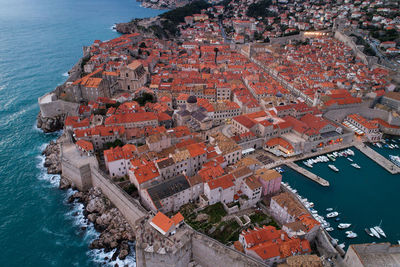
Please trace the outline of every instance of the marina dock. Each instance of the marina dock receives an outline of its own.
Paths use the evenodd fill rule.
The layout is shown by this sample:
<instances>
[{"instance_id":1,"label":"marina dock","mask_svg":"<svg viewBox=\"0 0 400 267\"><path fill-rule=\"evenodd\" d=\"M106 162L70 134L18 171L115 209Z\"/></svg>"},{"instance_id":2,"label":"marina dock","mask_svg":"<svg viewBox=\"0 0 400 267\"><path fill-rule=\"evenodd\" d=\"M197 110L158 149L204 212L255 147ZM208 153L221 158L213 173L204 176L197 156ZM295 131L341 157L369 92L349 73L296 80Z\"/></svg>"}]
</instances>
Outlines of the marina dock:
<instances>
[{"instance_id":1,"label":"marina dock","mask_svg":"<svg viewBox=\"0 0 400 267\"><path fill-rule=\"evenodd\" d=\"M400 173L400 168L394 164L389 160L366 145L362 143L355 143L354 146L360 151L372 160L374 161L382 167L392 174L396 174Z\"/></svg>"},{"instance_id":2,"label":"marina dock","mask_svg":"<svg viewBox=\"0 0 400 267\"><path fill-rule=\"evenodd\" d=\"M321 185L326 187L330 185L328 181L317 175L299 166L293 162L287 162L286 165L296 171L300 173L315 182L316 182Z\"/></svg>"}]
</instances>

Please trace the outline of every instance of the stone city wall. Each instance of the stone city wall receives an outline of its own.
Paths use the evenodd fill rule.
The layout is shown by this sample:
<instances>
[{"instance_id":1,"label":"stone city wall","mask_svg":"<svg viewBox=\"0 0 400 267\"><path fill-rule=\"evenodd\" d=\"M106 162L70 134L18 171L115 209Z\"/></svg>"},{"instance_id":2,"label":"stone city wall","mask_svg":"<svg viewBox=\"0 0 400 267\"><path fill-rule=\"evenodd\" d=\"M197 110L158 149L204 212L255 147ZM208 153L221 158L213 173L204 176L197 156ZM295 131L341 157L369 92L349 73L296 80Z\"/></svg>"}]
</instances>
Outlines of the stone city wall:
<instances>
[{"instance_id":1,"label":"stone city wall","mask_svg":"<svg viewBox=\"0 0 400 267\"><path fill-rule=\"evenodd\" d=\"M181 248L174 252L168 253L158 253L150 251L147 251L139 244L136 245L135 254L136 252L136 266L145 267L161 266L166 267L187 267L191 261L192 247L192 243L189 241L184 244ZM208 258L213 260L215 258Z\"/></svg>"},{"instance_id":2,"label":"stone city wall","mask_svg":"<svg viewBox=\"0 0 400 267\"><path fill-rule=\"evenodd\" d=\"M339 31L335 31L334 37L339 40L341 41L352 49L354 54L365 64L369 66L371 66L377 63L378 62L378 58L373 56L368 56L361 51L360 48L364 49L364 46L356 45L352 38L353 37L348 36L345 34Z\"/></svg>"},{"instance_id":3,"label":"stone city wall","mask_svg":"<svg viewBox=\"0 0 400 267\"><path fill-rule=\"evenodd\" d=\"M245 267L268 266L262 262L248 256L236 250L226 246L215 240L198 232L194 232L192 239L192 259L200 265L204 267L228 266L231 267Z\"/></svg>"},{"instance_id":4,"label":"stone city wall","mask_svg":"<svg viewBox=\"0 0 400 267\"><path fill-rule=\"evenodd\" d=\"M71 116L75 116L78 115L79 108L79 104L78 103L68 102L63 100L57 99L57 96L53 93L48 93L38 99L40 110L43 118L53 118L60 115L67 114Z\"/></svg>"}]
</instances>

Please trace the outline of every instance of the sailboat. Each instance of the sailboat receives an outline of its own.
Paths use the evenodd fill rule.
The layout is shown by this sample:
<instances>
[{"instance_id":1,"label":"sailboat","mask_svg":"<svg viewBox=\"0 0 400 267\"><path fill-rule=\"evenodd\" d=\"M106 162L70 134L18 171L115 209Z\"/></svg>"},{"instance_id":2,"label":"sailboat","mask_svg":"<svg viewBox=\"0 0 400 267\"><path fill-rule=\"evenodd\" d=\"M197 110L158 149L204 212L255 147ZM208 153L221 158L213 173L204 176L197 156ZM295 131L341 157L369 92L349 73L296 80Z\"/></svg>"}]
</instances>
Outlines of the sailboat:
<instances>
[{"instance_id":1,"label":"sailboat","mask_svg":"<svg viewBox=\"0 0 400 267\"><path fill-rule=\"evenodd\" d=\"M381 226L382 221L382 219L379 225L379 226L372 227L380 234L378 235L380 235L386 238L386 235L380 226Z\"/></svg>"}]
</instances>

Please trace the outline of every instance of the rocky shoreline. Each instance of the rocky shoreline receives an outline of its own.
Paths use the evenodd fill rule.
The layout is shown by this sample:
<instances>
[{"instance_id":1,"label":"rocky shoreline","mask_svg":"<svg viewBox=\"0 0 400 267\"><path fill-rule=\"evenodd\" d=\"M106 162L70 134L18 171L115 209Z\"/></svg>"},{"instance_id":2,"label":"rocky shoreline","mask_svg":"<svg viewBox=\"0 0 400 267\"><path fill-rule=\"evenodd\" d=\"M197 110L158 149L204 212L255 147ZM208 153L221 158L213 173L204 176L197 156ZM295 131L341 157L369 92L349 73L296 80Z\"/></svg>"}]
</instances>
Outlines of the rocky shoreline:
<instances>
[{"instance_id":1,"label":"rocky shoreline","mask_svg":"<svg viewBox=\"0 0 400 267\"><path fill-rule=\"evenodd\" d=\"M118 209L113 206L110 200L106 198L99 188L92 188L87 192L81 192L77 191L69 197L68 202L71 203L78 202L83 204L85 208L83 214L89 221L93 223L94 227L101 235L89 245L89 249L104 249L105 252L115 251L113 255L110 259L103 259L106 261L114 261L118 258L123 261L130 253L130 243L135 241L135 235L133 229L125 219ZM45 157L44 167L46 167L49 174L61 174L61 157L60 148L63 137L62 135L55 141L51 141L42 152ZM71 188L71 184L61 175L59 187L61 190ZM82 230L86 230L86 227L82 227Z\"/></svg>"}]
</instances>

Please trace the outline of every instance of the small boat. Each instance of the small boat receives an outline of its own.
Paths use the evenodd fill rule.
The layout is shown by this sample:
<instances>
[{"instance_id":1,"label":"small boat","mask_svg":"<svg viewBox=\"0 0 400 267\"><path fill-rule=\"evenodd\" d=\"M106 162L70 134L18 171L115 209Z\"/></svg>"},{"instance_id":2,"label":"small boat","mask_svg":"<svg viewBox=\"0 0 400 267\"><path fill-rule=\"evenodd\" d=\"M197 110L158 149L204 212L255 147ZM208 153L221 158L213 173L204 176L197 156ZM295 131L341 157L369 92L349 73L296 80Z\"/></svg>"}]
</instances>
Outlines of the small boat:
<instances>
[{"instance_id":1,"label":"small boat","mask_svg":"<svg viewBox=\"0 0 400 267\"><path fill-rule=\"evenodd\" d=\"M315 210L312 210L311 213L313 214L317 214L319 212Z\"/></svg>"},{"instance_id":2,"label":"small boat","mask_svg":"<svg viewBox=\"0 0 400 267\"><path fill-rule=\"evenodd\" d=\"M352 159L348 157L347 160L350 160L348 161L353 162L353 160Z\"/></svg>"},{"instance_id":3,"label":"small boat","mask_svg":"<svg viewBox=\"0 0 400 267\"><path fill-rule=\"evenodd\" d=\"M355 233L351 231L350 231L349 235L348 233L346 237L350 239L356 238L358 235Z\"/></svg>"},{"instance_id":4,"label":"small boat","mask_svg":"<svg viewBox=\"0 0 400 267\"><path fill-rule=\"evenodd\" d=\"M376 237L380 239L380 235L379 234L374 228L370 228L371 233Z\"/></svg>"},{"instance_id":5,"label":"small boat","mask_svg":"<svg viewBox=\"0 0 400 267\"><path fill-rule=\"evenodd\" d=\"M314 207L314 203L313 202L309 202L309 207L312 207L310 208Z\"/></svg>"},{"instance_id":6,"label":"small boat","mask_svg":"<svg viewBox=\"0 0 400 267\"><path fill-rule=\"evenodd\" d=\"M367 228L364 229L367 234L372 237L374 237L374 233L373 235L372 232Z\"/></svg>"},{"instance_id":7,"label":"small boat","mask_svg":"<svg viewBox=\"0 0 400 267\"><path fill-rule=\"evenodd\" d=\"M334 230L334 228L330 227L329 227L325 229L326 231L330 232Z\"/></svg>"},{"instance_id":8,"label":"small boat","mask_svg":"<svg viewBox=\"0 0 400 267\"><path fill-rule=\"evenodd\" d=\"M331 164L329 164L328 167L334 171L337 172L340 170L335 166Z\"/></svg>"},{"instance_id":9,"label":"small boat","mask_svg":"<svg viewBox=\"0 0 400 267\"><path fill-rule=\"evenodd\" d=\"M335 219L335 222L339 222L341 219L339 217Z\"/></svg>"},{"instance_id":10,"label":"small boat","mask_svg":"<svg viewBox=\"0 0 400 267\"><path fill-rule=\"evenodd\" d=\"M360 169L361 168L358 164L354 163L352 163L351 166L353 166L355 168Z\"/></svg>"},{"instance_id":11,"label":"small boat","mask_svg":"<svg viewBox=\"0 0 400 267\"><path fill-rule=\"evenodd\" d=\"M349 223L340 223L338 226L339 229L346 229L350 227L352 225Z\"/></svg>"},{"instance_id":12,"label":"small boat","mask_svg":"<svg viewBox=\"0 0 400 267\"><path fill-rule=\"evenodd\" d=\"M382 146L379 142L377 144L376 142L376 146L379 148L382 148Z\"/></svg>"},{"instance_id":13,"label":"small boat","mask_svg":"<svg viewBox=\"0 0 400 267\"><path fill-rule=\"evenodd\" d=\"M398 156L390 155L389 156L390 160L396 165L400 167L400 157L397 155Z\"/></svg>"},{"instance_id":14,"label":"small boat","mask_svg":"<svg viewBox=\"0 0 400 267\"><path fill-rule=\"evenodd\" d=\"M397 144L393 144L393 145L395 148L399 148L399 147Z\"/></svg>"},{"instance_id":15,"label":"small boat","mask_svg":"<svg viewBox=\"0 0 400 267\"><path fill-rule=\"evenodd\" d=\"M339 214L339 213L335 211L335 212L328 213L326 216L328 218L333 218L338 216Z\"/></svg>"},{"instance_id":16,"label":"small boat","mask_svg":"<svg viewBox=\"0 0 400 267\"><path fill-rule=\"evenodd\" d=\"M342 249L344 249L345 245L345 243L340 244L338 246Z\"/></svg>"},{"instance_id":17,"label":"small boat","mask_svg":"<svg viewBox=\"0 0 400 267\"><path fill-rule=\"evenodd\" d=\"M326 211L330 211L329 212L334 210L332 209L334 208L327 208Z\"/></svg>"},{"instance_id":18,"label":"small boat","mask_svg":"<svg viewBox=\"0 0 400 267\"><path fill-rule=\"evenodd\" d=\"M328 160L335 161L336 160L334 156L332 154L328 154L327 157L330 159Z\"/></svg>"},{"instance_id":19,"label":"small boat","mask_svg":"<svg viewBox=\"0 0 400 267\"><path fill-rule=\"evenodd\" d=\"M400 240L398 240L398 244L400 245Z\"/></svg>"},{"instance_id":20,"label":"small boat","mask_svg":"<svg viewBox=\"0 0 400 267\"><path fill-rule=\"evenodd\" d=\"M380 226L375 226L374 228L379 234L380 235L386 238L386 235Z\"/></svg>"}]
</instances>

